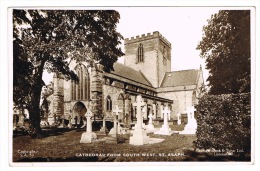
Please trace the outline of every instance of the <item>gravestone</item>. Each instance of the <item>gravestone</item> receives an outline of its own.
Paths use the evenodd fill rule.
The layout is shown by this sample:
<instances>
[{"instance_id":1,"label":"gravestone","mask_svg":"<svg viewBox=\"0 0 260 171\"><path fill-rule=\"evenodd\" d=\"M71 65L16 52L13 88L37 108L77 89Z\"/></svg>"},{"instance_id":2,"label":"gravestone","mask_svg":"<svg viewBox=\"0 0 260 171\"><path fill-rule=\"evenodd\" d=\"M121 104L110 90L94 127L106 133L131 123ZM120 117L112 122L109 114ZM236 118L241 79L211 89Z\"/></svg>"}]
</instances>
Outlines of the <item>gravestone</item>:
<instances>
[{"instance_id":1,"label":"gravestone","mask_svg":"<svg viewBox=\"0 0 260 171\"><path fill-rule=\"evenodd\" d=\"M106 126L106 121L104 116L103 119L103 124L99 132L99 134L101 134L106 135L108 131L108 130Z\"/></svg>"},{"instance_id":2,"label":"gravestone","mask_svg":"<svg viewBox=\"0 0 260 171\"><path fill-rule=\"evenodd\" d=\"M61 116L61 122L59 126L59 128L63 128L67 127L65 124L65 117L63 116Z\"/></svg>"},{"instance_id":3,"label":"gravestone","mask_svg":"<svg viewBox=\"0 0 260 171\"><path fill-rule=\"evenodd\" d=\"M168 119L168 115L170 115L170 111L171 112L168 107L169 106L165 106L164 110L162 112L164 116L163 119L164 117L164 122L162 126L159 131L154 132L154 134L166 135L170 135L174 133L172 132L170 127L169 126Z\"/></svg>"},{"instance_id":4,"label":"gravestone","mask_svg":"<svg viewBox=\"0 0 260 171\"><path fill-rule=\"evenodd\" d=\"M21 126L24 124L24 119L25 119L23 114L21 113L19 113L19 118L18 125Z\"/></svg>"},{"instance_id":5,"label":"gravestone","mask_svg":"<svg viewBox=\"0 0 260 171\"><path fill-rule=\"evenodd\" d=\"M87 119L86 132L82 134L81 138L80 143L91 143L95 141L96 141L97 137L95 133L93 132L92 131L92 123L91 118L93 115L93 113L89 110L88 110L85 116L86 116Z\"/></svg>"},{"instance_id":6,"label":"gravestone","mask_svg":"<svg viewBox=\"0 0 260 171\"><path fill-rule=\"evenodd\" d=\"M114 115L113 113L114 121L114 125L112 129L110 130L109 135L114 136L112 137L117 137L115 136L119 133L119 129L118 118L119 113L124 112L120 109L119 109L118 105L116 105L116 109L114 110L113 111Z\"/></svg>"},{"instance_id":7,"label":"gravestone","mask_svg":"<svg viewBox=\"0 0 260 171\"><path fill-rule=\"evenodd\" d=\"M72 120L71 122L72 117L71 118L70 114L68 118L69 122L68 126L71 130L72 126Z\"/></svg>"},{"instance_id":8,"label":"gravestone","mask_svg":"<svg viewBox=\"0 0 260 171\"><path fill-rule=\"evenodd\" d=\"M130 137L129 144L134 145L141 145L148 144L149 142L149 138L146 133L145 130L142 129L142 124L143 118L141 108L146 105L143 100L141 95L137 95L135 104L134 102L133 105L135 108L136 106L137 115L136 113L137 123L136 122L135 127L132 133L133 135Z\"/></svg>"},{"instance_id":9,"label":"gravestone","mask_svg":"<svg viewBox=\"0 0 260 171\"><path fill-rule=\"evenodd\" d=\"M74 118L74 123L76 128L78 124L78 122L77 124L78 118L76 115Z\"/></svg>"},{"instance_id":10,"label":"gravestone","mask_svg":"<svg viewBox=\"0 0 260 171\"><path fill-rule=\"evenodd\" d=\"M180 119L181 114L179 112L177 115L177 124L180 125L181 125L181 117Z\"/></svg>"},{"instance_id":11,"label":"gravestone","mask_svg":"<svg viewBox=\"0 0 260 171\"><path fill-rule=\"evenodd\" d=\"M146 125L146 129L149 133L150 132L154 131L154 126L152 121L153 117L154 116L150 113L148 116L149 120L149 122L147 126Z\"/></svg>"},{"instance_id":12,"label":"gravestone","mask_svg":"<svg viewBox=\"0 0 260 171\"><path fill-rule=\"evenodd\" d=\"M195 118L194 116L194 112L197 110L193 107L195 106L192 106L188 108L187 111L187 117L188 121L184 128L184 130L179 133L181 134L196 134L197 127L197 123Z\"/></svg>"}]
</instances>

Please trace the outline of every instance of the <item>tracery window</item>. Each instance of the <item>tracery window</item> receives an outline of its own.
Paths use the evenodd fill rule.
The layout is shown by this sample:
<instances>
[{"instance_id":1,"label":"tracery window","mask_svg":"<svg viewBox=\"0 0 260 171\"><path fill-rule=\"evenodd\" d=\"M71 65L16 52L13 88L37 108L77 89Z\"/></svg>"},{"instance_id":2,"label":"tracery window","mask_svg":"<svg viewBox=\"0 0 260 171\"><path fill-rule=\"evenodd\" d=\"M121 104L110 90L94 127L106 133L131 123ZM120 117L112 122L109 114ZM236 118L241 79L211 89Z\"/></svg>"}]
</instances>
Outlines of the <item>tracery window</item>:
<instances>
[{"instance_id":1,"label":"tracery window","mask_svg":"<svg viewBox=\"0 0 260 171\"><path fill-rule=\"evenodd\" d=\"M75 81L71 81L71 100L89 100L90 98L90 79L89 74L85 65L81 64L78 64L74 69L79 79L79 81L77 85Z\"/></svg>"}]
</instances>

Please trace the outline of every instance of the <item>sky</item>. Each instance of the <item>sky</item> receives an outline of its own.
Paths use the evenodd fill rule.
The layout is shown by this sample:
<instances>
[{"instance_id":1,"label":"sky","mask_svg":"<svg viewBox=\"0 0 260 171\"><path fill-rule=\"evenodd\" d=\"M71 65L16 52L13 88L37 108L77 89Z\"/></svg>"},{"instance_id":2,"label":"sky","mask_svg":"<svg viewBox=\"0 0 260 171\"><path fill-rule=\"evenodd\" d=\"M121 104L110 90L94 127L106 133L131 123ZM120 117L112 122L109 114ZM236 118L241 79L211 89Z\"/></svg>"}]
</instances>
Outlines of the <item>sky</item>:
<instances>
[{"instance_id":1,"label":"sky","mask_svg":"<svg viewBox=\"0 0 260 171\"><path fill-rule=\"evenodd\" d=\"M120 18L119 22L117 26L117 31L121 33L124 38L129 38L144 34L151 33L155 31L159 31L172 45L172 58L171 71L193 69L199 69L201 64L203 71L203 75L205 83L208 76L208 72L205 68L205 60L199 57L200 50L195 50L199 42L202 38L202 29L204 25L207 25L207 20L211 18L211 15L217 13L220 8L218 7L112 7L107 9L113 9L117 10L120 14ZM47 85L52 80L52 75L48 75L45 71L43 79ZM124 43L122 40L122 49L124 52ZM123 63L123 57L118 60Z\"/></svg>"},{"instance_id":2,"label":"sky","mask_svg":"<svg viewBox=\"0 0 260 171\"><path fill-rule=\"evenodd\" d=\"M199 55L200 51L195 49L202 38L202 30L204 25L207 25L207 20L210 19L212 14L218 13L220 8L214 7L125 7L116 9L120 14L121 18L117 29L125 38L129 38L134 37L138 35L150 33L154 31L159 31L172 45L172 60L171 69L172 71L192 69L199 69L200 65L202 66L203 70L204 82L208 76L208 72L205 68L205 59L202 59ZM121 62L124 59L120 59Z\"/></svg>"}]
</instances>

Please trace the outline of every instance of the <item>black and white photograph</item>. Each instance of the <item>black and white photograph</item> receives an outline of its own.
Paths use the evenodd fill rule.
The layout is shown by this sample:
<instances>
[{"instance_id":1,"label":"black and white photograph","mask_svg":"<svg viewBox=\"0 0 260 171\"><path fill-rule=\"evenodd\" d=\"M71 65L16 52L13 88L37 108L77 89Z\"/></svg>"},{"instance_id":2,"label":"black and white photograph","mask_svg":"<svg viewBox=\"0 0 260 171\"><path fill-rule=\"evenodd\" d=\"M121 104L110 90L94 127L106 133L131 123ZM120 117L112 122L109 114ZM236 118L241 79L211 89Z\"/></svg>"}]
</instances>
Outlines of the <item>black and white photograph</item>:
<instances>
[{"instance_id":1,"label":"black and white photograph","mask_svg":"<svg viewBox=\"0 0 260 171\"><path fill-rule=\"evenodd\" d=\"M255 21L256 9L251 6L232 7L218 6L119 6L45 7L17 6L8 8L8 24L9 48L9 98L8 102L9 148L9 166L31 166L54 164L97 164L102 163L131 165L137 163L164 163L172 165L195 163L228 163L254 165L255 144L254 95L255 67Z\"/></svg>"}]
</instances>

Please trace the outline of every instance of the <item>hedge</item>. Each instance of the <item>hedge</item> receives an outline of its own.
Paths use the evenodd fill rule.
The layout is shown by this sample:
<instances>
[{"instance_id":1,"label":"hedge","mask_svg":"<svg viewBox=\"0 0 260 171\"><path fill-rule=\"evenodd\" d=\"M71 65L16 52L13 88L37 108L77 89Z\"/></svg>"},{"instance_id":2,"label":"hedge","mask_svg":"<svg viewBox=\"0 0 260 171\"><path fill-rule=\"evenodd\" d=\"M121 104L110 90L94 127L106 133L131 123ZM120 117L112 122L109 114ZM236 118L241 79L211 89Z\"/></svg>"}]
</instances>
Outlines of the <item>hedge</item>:
<instances>
[{"instance_id":1,"label":"hedge","mask_svg":"<svg viewBox=\"0 0 260 171\"><path fill-rule=\"evenodd\" d=\"M196 148L203 149L214 149L219 150L223 149L234 150L242 150L245 152L251 152L251 114L250 93L244 93L242 94L233 94L211 95L205 95L200 99L199 103L196 107L197 113L197 140L193 143L195 143Z\"/></svg>"}]
</instances>

